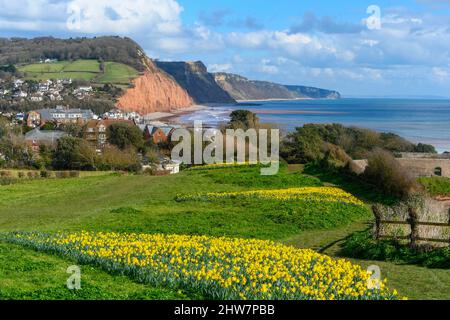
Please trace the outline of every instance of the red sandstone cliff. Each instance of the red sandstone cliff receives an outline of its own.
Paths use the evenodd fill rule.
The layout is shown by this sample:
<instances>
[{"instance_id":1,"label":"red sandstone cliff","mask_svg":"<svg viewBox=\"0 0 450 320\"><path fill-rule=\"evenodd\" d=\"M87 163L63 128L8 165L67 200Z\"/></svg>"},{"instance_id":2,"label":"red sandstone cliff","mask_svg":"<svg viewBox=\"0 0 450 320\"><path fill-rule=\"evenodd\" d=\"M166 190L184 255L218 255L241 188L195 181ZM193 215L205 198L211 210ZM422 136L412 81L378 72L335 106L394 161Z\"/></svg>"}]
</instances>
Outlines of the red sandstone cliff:
<instances>
[{"instance_id":1,"label":"red sandstone cliff","mask_svg":"<svg viewBox=\"0 0 450 320\"><path fill-rule=\"evenodd\" d=\"M194 105L194 101L184 89L170 76L155 65L150 59L144 58L143 62L146 67L145 74L133 80L133 88L128 89L122 97L120 97L116 105L120 109L127 112L137 112L142 115L155 112L168 112L175 110L187 108Z\"/></svg>"}]
</instances>

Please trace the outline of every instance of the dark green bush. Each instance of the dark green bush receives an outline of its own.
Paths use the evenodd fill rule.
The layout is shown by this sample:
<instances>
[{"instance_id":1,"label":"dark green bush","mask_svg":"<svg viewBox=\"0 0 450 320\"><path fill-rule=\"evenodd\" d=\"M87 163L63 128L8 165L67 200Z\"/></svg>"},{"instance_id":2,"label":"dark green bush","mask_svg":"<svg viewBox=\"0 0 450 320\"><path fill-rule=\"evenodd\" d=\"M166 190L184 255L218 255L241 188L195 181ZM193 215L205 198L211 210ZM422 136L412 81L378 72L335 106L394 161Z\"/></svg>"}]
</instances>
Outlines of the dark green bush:
<instances>
[{"instance_id":1,"label":"dark green bush","mask_svg":"<svg viewBox=\"0 0 450 320\"><path fill-rule=\"evenodd\" d=\"M40 172L41 179L42 178L50 178L51 176L51 172L44 170Z\"/></svg>"},{"instance_id":2,"label":"dark green bush","mask_svg":"<svg viewBox=\"0 0 450 320\"><path fill-rule=\"evenodd\" d=\"M413 192L420 190L420 187L416 181L407 171L394 157L390 152L378 149L369 154L368 161L368 165L361 177L366 181L372 184L385 194L394 196L401 198L405 197Z\"/></svg>"},{"instance_id":3,"label":"dark green bush","mask_svg":"<svg viewBox=\"0 0 450 320\"><path fill-rule=\"evenodd\" d=\"M347 257L362 259L385 261L392 261L402 263L421 265L431 268L439 268L450 269L450 247L438 249L423 248L413 249L406 245L393 240L382 240L378 241L374 239L370 231L365 231L354 234L345 241L342 249L341 254Z\"/></svg>"},{"instance_id":4,"label":"dark green bush","mask_svg":"<svg viewBox=\"0 0 450 320\"><path fill-rule=\"evenodd\" d=\"M8 171L0 171L0 177L12 177L12 172Z\"/></svg>"},{"instance_id":5,"label":"dark green bush","mask_svg":"<svg viewBox=\"0 0 450 320\"><path fill-rule=\"evenodd\" d=\"M17 183L18 179L11 177L0 177L0 185L10 185L16 183Z\"/></svg>"}]
</instances>

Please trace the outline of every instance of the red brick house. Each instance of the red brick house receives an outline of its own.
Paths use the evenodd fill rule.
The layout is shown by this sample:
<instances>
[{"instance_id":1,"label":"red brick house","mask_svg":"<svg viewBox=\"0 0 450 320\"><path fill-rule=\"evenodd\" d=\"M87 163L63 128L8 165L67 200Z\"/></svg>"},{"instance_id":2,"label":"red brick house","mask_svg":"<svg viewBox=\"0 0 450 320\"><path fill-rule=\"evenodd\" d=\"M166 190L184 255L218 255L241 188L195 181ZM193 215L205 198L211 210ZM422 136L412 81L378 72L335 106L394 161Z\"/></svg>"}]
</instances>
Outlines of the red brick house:
<instances>
[{"instance_id":1,"label":"red brick house","mask_svg":"<svg viewBox=\"0 0 450 320\"><path fill-rule=\"evenodd\" d=\"M103 120L92 120L88 121L85 127L83 135L84 139L91 143L97 147L103 147L107 142L107 128L113 124L120 123L124 123L132 125L136 124L132 121L128 120L108 119Z\"/></svg>"},{"instance_id":2,"label":"red brick house","mask_svg":"<svg viewBox=\"0 0 450 320\"><path fill-rule=\"evenodd\" d=\"M147 125L144 130L144 137L145 141L151 141L155 144L164 143L170 142L171 136L175 129L174 127L166 126L162 127L158 127L149 125Z\"/></svg>"}]
</instances>

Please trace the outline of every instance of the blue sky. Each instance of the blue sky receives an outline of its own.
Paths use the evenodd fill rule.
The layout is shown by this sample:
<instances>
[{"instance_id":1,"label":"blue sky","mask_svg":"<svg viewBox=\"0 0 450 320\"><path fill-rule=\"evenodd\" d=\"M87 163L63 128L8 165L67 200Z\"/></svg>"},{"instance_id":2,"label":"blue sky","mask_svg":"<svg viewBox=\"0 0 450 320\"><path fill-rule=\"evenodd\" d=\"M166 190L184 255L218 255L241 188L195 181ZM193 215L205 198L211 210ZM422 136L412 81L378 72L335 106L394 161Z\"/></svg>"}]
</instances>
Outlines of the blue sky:
<instances>
[{"instance_id":1,"label":"blue sky","mask_svg":"<svg viewBox=\"0 0 450 320\"><path fill-rule=\"evenodd\" d=\"M17 36L24 37L46 36L67 37L106 35L116 34L135 38L151 57L163 60L202 60L210 70L238 73L252 79L270 80L286 84L302 84L339 90L346 96L450 96L450 0L401 0L397 1L377 0L368 1L362 0L333 1L281 0L276 1L244 0L213 1L209 0L20 0L11 1L0 0L0 36L7 37ZM376 12L366 13L371 4L380 9L379 20Z\"/></svg>"}]
</instances>

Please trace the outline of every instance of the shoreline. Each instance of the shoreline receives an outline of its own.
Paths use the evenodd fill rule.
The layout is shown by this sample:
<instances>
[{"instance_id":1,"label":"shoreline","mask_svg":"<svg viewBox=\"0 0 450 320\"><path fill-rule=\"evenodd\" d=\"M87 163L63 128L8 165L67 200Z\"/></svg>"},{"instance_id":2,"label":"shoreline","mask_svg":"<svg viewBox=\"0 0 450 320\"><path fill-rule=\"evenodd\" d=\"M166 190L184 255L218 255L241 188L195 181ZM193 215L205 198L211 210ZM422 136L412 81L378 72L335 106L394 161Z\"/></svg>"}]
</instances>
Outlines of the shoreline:
<instances>
[{"instance_id":1,"label":"shoreline","mask_svg":"<svg viewBox=\"0 0 450 320\"><path fill-rule=\"evenodd\" d=\"M144 116L143 117L145 121L155 121L168 120L172 118L181 116L210 108L210 107L203 105L195 105L188 108L182 109L173 110L169 112L158 112L150 113Z\"/></svg>"},{"instance_id":2,"label":"shoreline","mask_svg":"<svg viewBox=\"0 0 450 320\"><path fill-rule=\"evenodd\" d=\"M305 101L314 100L318 100L320 99L306 98L293 98L295 99L280 98L272 99L274 98L270 99L264 99L246 100L236 100L238 104L239 103L264 102L284 101Z\"/></svg>"}]
</instances>

